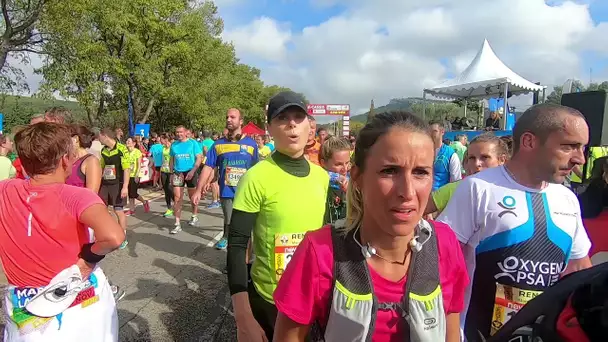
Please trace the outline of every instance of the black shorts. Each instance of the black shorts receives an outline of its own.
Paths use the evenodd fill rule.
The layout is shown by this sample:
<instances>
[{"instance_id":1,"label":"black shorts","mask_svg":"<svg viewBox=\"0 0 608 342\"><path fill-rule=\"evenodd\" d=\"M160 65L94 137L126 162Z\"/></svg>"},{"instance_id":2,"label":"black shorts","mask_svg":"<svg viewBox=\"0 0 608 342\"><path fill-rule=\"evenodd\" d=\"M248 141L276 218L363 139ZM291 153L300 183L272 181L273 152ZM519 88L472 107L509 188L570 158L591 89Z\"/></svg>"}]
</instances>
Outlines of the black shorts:
<instances>
[{"instance_id":1,"label":"black shorts","mask_svg":"<svg viewBox=\"0 0 608 342\"><path fill-rule=\"evenodd\" d=\"M135 180L134 178L130 178L129 180L128 191L128 198L131 199L135 199L139 197L138 192L139 185Z\"/></svg>"},{"instance_id":2,"label":"black shorts","mask_svg":"<svg viewBox=\"0 0 608 342\"><path fill-rule=\"evenodd\" d=\"M175 171L173 177L175 180L176 177L181 175L183 178L183 184L180 186L175 183L175 181L172 182L173 187L188 187L186 188L192 189L196 188L198 183L199 173L197 169L197 173L196 171L193 176L190 180L186 180L186 175L187 177L188 172L181 172Z\"/></svg>"},{"instance_id":3,"label":"black shorts","mask_svg":"<svg viewBox=\"0 0 608 342\"><path fill-rule=\"evenodd\" d=\"M155 166L155 170L158 172L160 172L161 166Z\"/></svg>"},{"instance_id":4,"label":"black shorts","mask_svg":"<svg viewBox=\"0 0 608 342\"><path fill-rule=\"evenodd\" d=\"M124 200L121 195L122 184L116 183L118 184L102 184L99 191L99 195L104 202L107 206L111 206L115 209L119 210L124 208Z\"/></svg>"}]
</instances>

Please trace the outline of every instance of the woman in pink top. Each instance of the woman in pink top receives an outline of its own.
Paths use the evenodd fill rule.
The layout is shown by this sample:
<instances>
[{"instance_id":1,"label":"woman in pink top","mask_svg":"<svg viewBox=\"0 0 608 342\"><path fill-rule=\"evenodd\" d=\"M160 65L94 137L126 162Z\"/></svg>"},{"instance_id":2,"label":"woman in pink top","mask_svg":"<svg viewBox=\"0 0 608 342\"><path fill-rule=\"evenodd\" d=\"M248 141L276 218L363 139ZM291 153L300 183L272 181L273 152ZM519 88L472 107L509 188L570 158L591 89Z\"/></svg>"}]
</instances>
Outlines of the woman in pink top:
<instances>
[{"instance_id":1,"label":"woman in pink top","mask_svg":"<svg viewBox=\"0 0 608 342\"><path fill-rule=\"evenodd\" d=\"M25 127L15 135L15 144L25 171L31 178L27 180L14 179L0 183L0 257L9 285L4 294L4 308L7 319L4 341L90 341L109 342L118 340L118 326L115 302L103 271L96 265L105 255L118 248L124 239L124 232L108 212L98 195L88 189L71 186L64 184L72 170L76 152L72 143L70 127L62 124L43 122ZM87 226L95 232L96 241L90 244Z\"/></svg>"},{"instance_id":2,"label":"woman in pink top","mask_svg":"<svg viewBox=\"0 0 608 342\"><path fill-rule=\"evenodd\" d=\"M460 342L459 314L463 308L464 291L469 281L464 260L457 239L449 227L439 222L428 223L421 219L432 189L434 153L433 142L426 123L409 113L379 114L362 129L357 139L347 198L347 218L342 230L332 231L335 227L328 226L307 234L293 256L274 293L274 300L279 312L275 328L274 342L305 341L314 325L327 342L366 341L365 337L355 339L347 337L353 335L351 329L366 329L338 317L333 311L344 310L331 304L336 295L334 281L336 265L334 258L334 240L332 233L344 239L344 243L356 247L350 250L352 257L346 262L359 262L364 265L376 299L378 309L367 333L373 341L410 341L410 330L423 330L440 322L439 338L432 341ZM411 316L412 310L402 305L409 298L404 298L409 269L414 267L412 256L429 246L437 246L426 254L435 259L436 281L441 292L434 298L444 310L436 309L443 316L425 320L413 327L403 316ZM352 295L345 305L355 311L364 296ZM420 227L431 227L432 236L428 239L419 238ZM342 337L328 338L327 331L338 331ZM430 238L436 238L436 242L428 243Z\"/></svg>"}]
</instances>

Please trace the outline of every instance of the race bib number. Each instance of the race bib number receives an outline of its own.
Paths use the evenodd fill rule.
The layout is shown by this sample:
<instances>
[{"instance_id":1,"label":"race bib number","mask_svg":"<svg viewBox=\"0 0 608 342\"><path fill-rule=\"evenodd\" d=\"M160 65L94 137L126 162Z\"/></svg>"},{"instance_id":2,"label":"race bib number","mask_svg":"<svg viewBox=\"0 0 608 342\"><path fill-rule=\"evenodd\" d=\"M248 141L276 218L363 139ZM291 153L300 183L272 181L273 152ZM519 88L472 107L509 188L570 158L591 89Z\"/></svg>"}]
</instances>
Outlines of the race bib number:
<instances>
[{"instance_id":1,"label":"race bib number","mask_svg":"<svg viewBox=\"0 0 608 342\"><path fill-rule=\"evenodd\" d=\"M542 293L542 291L522 290L511 286L507 286L496 283L496 290L495 303L494 305L491 330L490 334L493 335L505 324L529 301Z\"/></svg>"},{"instance_id":2,"label":"race bib number","mask_svg":"<svg viewBox=\"0 0 608 342\"><path fill-rule=\"evenodd\" d=\"M169 161L170 160L163 160L163 162L161 166L161 171L166 173L170 172Z\"/></svg>"},{"instance_id":3,"label":"race bib number","mask_svg":"<svg viewBox=\"0 0 608 342\"><path fill-rule=\"evenodd\" d=\"M116 166L114 165L105 165L103 172L103 178L106 180L113 180L117 179Z\"/></svg>"},{"instance_id":4,"label":"race bib number","mask_svg":"<svg viewBox=\"0 0 608 342\"><path fill-rule=\"evenodd\" d=\"M274 252L276 278L277 282L279 281L286 268L292 257L297 247L303 239L305 234L303 233L286 233L284 234L275 234L275 254Z\"/></svg>"},{"instance_id":5,"label":"race bib number","mask_svg":"<svg viewBox=\"0 0 608 342\"><path fill-rule=\"evenodd\" d=\"M183 174L179 173L180 174L174 174L172 183L174 187L183 187L184 183L184 178Z\"/></svg>"},{"instance_id":6,"label":"race bib number","mask_svg":"<svg viewBox=\"0 0 608 342\"><path fill-rule=\"evenodd\" d=\"M226 169L225 180L225 184L228 186L235 187L237 186L240 179L245 173L247 170L243 168L231 167L227 167Z\"/></svg>"}]
</instances>

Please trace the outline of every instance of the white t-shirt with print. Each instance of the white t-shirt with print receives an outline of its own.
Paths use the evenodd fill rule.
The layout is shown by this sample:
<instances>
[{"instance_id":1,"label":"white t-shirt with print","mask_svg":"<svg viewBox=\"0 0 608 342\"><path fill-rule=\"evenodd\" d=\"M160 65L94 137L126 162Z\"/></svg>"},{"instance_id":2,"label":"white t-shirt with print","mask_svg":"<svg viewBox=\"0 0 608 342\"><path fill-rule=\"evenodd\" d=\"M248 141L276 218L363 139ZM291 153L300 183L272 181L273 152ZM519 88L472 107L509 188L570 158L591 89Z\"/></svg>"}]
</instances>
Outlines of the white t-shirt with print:
<instances>
[{"instance_id":1,"label":"white t-shirt with print","mask_svg":"<svg viewBox=\"0 0 608 342\"><path fill-rule=\"evenodd\" d=\"M557 260L554 253L543 263L543 250L563 251L564 260L585 258L590 250L591 243L583 226L578 199L569 189L559 184L550 184L542 190L527 188L514 181L503 166L484 170L461 181L447 206L437 219L451 226L462 245L471 283L465 294L465 308L468 307L476 268L480 255L487 258L501 258L488 261L491 269L481 270L478 276L490 277L486 283L504 281L527 286L536 286L545 288L555 283L565 268L565 264L551 261ZM533 260L513 255L510 249L517 248L516 254L533 255ZM463 327L466 316L466 311L461 314L461 323ZM495 272L495 265L503 272Z\"/></svg>"}]
</instances>

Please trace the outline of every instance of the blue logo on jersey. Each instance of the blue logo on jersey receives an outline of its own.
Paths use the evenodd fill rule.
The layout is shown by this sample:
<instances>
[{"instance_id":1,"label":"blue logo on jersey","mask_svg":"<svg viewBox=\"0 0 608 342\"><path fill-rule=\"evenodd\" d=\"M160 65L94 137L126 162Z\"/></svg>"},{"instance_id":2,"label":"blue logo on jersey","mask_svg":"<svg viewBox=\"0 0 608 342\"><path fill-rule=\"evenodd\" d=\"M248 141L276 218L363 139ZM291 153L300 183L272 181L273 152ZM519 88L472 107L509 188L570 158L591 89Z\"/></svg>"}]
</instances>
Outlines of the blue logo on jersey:
<instances>
[{"instance_id":1,"label":"blue logo on jersey","mask_svg":"<svg viewBox=\"0 0 608 342\"><path fill-rule=\"evenodd\" d=\"M505 215L507 214L511 214L517 217L517 214L512 210L516 209L516 200L511 196L506 196L501 200L503 201L497 203L500 207L504 209L503 211L499 213L498 217L500 218Z\"/></svg>"}]
</instances>

